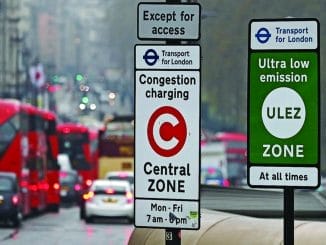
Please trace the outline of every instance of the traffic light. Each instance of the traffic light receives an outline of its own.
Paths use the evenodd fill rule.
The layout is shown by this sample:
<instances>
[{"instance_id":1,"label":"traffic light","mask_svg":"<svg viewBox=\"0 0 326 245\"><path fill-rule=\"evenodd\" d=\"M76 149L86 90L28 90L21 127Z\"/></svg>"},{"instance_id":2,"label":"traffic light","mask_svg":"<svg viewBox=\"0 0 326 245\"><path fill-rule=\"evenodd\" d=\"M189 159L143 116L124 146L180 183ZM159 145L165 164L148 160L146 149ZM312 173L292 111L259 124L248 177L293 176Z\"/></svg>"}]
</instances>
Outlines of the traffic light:
<instances>
[{"instance_id":1,"label":"traffic light","mask_svg":"<svg viewBox=\"0 0 326 245\"><path fill-rule=\"evenodd\" d=\"M82 82L84 80L84 76L81 74L79 73L75 75L75 80L78 82Z\"/></svg>"},{"instance_id":2,"label":"traffic light","mask_svg":"<svg viewBox=\"0 0 326 245\"><path fill-rule=\"evenodd\" d=\"M88 93L83 93L81 100L82 103L84 104L88 104L89 102L89 98L87 94Z\"/></svg>"},{"instance_id":3,"label":"traffic light","mask_svg":"<svg viewBox=\"0 0 326 245\"><path fill-rule=\"evenodd\" d=\"M60 82L60 77L57 75L53 75L51 79L52 83L55 84L59 84Z\"/></svg>"}]
</instances>

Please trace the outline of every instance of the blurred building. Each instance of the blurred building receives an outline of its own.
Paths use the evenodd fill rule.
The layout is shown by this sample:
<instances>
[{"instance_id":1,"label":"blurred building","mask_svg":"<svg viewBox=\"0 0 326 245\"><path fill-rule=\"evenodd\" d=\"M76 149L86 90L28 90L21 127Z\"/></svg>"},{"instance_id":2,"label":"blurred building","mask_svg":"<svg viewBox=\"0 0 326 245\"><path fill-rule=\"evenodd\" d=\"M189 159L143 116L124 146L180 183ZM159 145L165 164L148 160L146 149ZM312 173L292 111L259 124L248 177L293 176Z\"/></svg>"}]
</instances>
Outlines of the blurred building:
<instances>
[{"instance_id":1,"label":"blurred building","mask_svg":"<svg viewBox=\"0 0 326 245\"><path fill-rule=\"evenodd\" d=\"M20 29L21 17L21 0L2 0L0 3L0 74L0 97L22 98L24 96L26 73L23 65L24 37Z\"/></svg>"},{"instance_id":2,"label":"blurred building","mask_svg":"<svg viewBox=\"0 0 326 245\"><path fill-rule=\"evenodd\" d=\"M58 80L66 82L63 86L65 90L55 94L48 95L55 97L58 102L64 97L67 103L59 103L57 106L58 111L66 114L67 112L74 117L79 114L85 114L79 108L79 104L82 94L79 88L80 84L90 86L89 97L92 103L99 104L100 98L99 91L103 91L102 85L105 81L105 72L108 68L108 55L109 49L106 37L107 33L105 20L107 8L111 3L104 0L68 0L70 1L58 0L54 1L42 0L35 1L31 0L21 0L26 11L26 23L23 29L26 36L26 42L31 54L30 61L33 61L37 57L43 65L48 83L56 83ZM83 76L82 81L76 81L76 73ZM99 116L96 110L91 113Z\"/></svg>"}]
</instances>

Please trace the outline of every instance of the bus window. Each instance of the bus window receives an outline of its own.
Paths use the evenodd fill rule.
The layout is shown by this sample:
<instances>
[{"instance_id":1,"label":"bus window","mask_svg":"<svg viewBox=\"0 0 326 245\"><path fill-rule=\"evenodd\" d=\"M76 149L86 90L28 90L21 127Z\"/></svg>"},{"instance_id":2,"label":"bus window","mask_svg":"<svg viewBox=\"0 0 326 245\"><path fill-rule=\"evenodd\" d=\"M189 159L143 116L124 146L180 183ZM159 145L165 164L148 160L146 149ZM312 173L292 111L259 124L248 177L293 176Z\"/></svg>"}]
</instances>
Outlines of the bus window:
<instances>
[{"instance_id":1,"label":"bus window","mask_svg":"<svg viewBox=\"0 0 326 245\"><path fill-rule=\"evenodd\" d=\"M7 147L11 142L15 136L16 132L16 130L11 121L8 121L1 125L0 126L0 154L1 154L5 151Z\"/></svg>"}]
</instances>

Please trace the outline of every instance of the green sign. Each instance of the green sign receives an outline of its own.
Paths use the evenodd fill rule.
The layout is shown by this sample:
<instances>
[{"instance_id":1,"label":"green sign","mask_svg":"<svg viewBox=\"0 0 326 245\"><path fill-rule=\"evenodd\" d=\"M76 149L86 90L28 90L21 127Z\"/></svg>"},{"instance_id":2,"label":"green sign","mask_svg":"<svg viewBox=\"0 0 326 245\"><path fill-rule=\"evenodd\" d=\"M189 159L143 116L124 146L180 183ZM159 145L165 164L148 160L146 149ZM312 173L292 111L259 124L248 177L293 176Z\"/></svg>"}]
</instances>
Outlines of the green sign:
<instances>
[{"instance_id":1,"label":"green sign","mask_svg":"<svg viewBox=\"0 0 326 245\"><path fill-rule=\"evenodd\" d=\"M304 52L300 53L282 52L261 52L250 54L250 108L249 129L251 138L249 147L250 151L250 162L257 164L272 164L276 163L297 164L316 164L318 161L318 100L318 55L314 52Z\"/></svg>"}]
</instances>

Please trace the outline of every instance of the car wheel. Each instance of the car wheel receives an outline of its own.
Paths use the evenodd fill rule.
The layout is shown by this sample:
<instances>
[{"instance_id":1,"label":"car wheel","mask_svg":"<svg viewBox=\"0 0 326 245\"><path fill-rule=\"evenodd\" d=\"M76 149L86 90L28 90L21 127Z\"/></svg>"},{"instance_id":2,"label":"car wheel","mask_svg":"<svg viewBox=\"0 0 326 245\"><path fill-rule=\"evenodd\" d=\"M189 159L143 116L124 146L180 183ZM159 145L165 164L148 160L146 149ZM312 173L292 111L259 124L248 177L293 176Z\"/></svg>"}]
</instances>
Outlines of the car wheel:
<instances>
[{"instance_id":1,"label":"car wheel","mask_svg":"<svg viewBox=\"0 0 326 245\"><path fill-rule=\"evenodd\" d=\"M61 205L57 204L53 207L53 211L56 213L58 213L60 208L60 206Z\"/></svg>"},{"instance_id":2,"label":"car wheel","mask_svg":"<svg viewBox=\"0 0 326 245\"><path fill-rule=\"evenodd\" d=\"M50 206L49 209L50 212L58 213L59 212L59 208L60 208L59 204L54 204Z\"/></svg>"},{"instance_id":3,"label":"car wheel","mask_svg":"<svg viewBox=\"0 0 326 245\"><path fill-rule=\"evenodd\" d=\"M129 224L133 224L134 222L134 218L132 218L128 217L127 219Z\"/></svg>"},{"instance_id":4,"label":"car wheel","mask_svg":"<svg viewBox=\"0 0 326 245\"><path fill-rule=\"evenodd\" d=\"M23 215L19 212L17 212L11 219L11 220L13 227L17 228L21 226L22 216Z\"/></svg>"},{"instance_id":5,"label":"car wheel","mask_svg":"<svg viewBox=\"0 0 326 245\"><path fill-rule=\"evenodd\" d=\"M82 206L80 206L80 210L79 215L81 220L85 219L85 208Z\"/></svg>"},{"instance_id":6,"label":"car wheel","mask_svg":"<svg viewBox=\"0 0 326 245\"><path fill-rule=\"evenodd\" d=\"M85 222L89 224L89 223L93 223L93 218L91 217L85 217Z\"/></svg>"}]
</instances>

